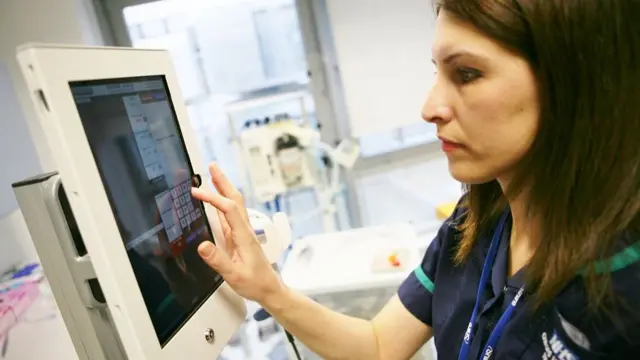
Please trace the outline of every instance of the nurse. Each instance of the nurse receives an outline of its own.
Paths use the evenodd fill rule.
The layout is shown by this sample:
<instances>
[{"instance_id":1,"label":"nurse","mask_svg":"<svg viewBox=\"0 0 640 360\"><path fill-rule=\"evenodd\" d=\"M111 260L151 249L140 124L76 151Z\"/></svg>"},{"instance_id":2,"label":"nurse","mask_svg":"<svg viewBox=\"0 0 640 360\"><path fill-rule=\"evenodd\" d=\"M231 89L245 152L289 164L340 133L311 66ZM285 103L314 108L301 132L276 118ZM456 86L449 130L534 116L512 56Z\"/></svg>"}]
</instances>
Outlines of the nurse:
<instances>
[{"instance_id":1,"label":"nurse","mask_svg":"<svg viewBox=\"0 0 640 360\"><path fill-rule=\"evenodd\" d=\"M219 195L194 188L193 195L217 208L224 219L229 246L225 250L206 242L199 247L200 255L242 296L258 302L299 340L325 359L408 359L433 336L441 359L639 359L640 355L640 25L640 1L630 0L443 0L439 2L433 55L438 77L421 112L426 121L435 125L453 177L467 185L457 208L430 245L421 265L407 278L385 308L371 321L352 318L329 310L283 285L266 261L248 223L242 198L216 166L211 166L212 177Z\"/></svg>"}]
</instances>

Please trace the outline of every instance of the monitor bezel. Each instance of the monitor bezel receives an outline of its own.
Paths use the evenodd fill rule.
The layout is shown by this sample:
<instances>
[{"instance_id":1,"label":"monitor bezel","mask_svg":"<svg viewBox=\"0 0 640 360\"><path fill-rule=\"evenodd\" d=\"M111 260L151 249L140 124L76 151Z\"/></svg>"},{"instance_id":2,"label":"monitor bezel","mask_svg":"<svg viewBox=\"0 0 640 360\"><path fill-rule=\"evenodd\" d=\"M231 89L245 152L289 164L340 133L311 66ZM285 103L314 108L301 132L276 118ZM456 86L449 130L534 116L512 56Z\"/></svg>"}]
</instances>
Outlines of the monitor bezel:
<instances>
[{"instance_id":1,"label":"monitor bezel","mask_svg":"<svg viewBox=\"0 0 640 360\"><path fill-rule=\"evenodd\" d=\"M97 79L76 81L69 83L70 91L73 91L74 87L89 86L112 85L117 84L148 81L161 81L165 92L174 121L180 142L181 149L184 153L188 172L191 174L191 179L195 176L199 175L193 165L187 149L183 133L176 113L174 101L165 76L163 73L158 75L121 78ZM167 335L156 333L163 348L198 310L204 303L220 286L224 281L220 278L213 282L207 292L207 296L203 299L199 299L197 304L181 322L171 329L171 332ZM99 161L93 153L103 185L106 181L104 174L100 169ZM213 233L206 213L204 212L205 224L208 235ZM111 195L105 187L112 211L116 211L112 193ZM120 229L121 235L127 229ZM122 95L134 93L134 91L127 93Z\"/></svg>"}]
</instances>

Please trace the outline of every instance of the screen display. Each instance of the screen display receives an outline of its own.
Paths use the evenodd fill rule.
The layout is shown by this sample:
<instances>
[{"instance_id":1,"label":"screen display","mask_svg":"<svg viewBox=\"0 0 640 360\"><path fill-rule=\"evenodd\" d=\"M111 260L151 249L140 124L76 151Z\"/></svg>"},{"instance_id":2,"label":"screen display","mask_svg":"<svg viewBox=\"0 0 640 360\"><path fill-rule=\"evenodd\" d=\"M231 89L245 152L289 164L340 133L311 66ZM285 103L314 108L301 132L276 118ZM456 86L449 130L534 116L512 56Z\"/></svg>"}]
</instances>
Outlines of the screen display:
<instances>
[{"instance_id":1,"label":"screen display","mask_svg":"<svg viewBox=\"0 0 640 360\"><path fill-rule=\"evenodd\" d=\"M200 202L191 197L192 180L194 175L180 130L164 76L73 82L70 86L89 143L98 168L140 289L160 343L164 346L169 340L222 282L222 278L203 262L197 252L197 247L203 240L212 240L212 233Z\"/></svg>"}]
</instances>

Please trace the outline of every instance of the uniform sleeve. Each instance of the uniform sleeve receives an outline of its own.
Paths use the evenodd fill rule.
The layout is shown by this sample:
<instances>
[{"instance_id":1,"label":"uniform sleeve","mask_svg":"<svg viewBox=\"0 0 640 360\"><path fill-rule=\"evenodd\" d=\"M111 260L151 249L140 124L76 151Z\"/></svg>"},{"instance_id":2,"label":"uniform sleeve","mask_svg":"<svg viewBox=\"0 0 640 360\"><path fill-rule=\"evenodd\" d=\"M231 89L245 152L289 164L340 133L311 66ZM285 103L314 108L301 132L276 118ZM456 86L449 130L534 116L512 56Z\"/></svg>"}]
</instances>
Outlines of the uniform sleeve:
<instances>
[{"instance_id":1,"label":"uniform sleeve","mask_svg":"<svg viewBox=\"0 0 640 360\"><path fill-rule=\"evenodd\" d=\"M432 300L436 285L434 281L436 274L441 253L444 245L453 234L454 230L452 224L459 214L458 207L453 215L442 225L437 234L430 244L421 263L403 282L399 287L398 294L400 300L407 310L417 318L428 326L432 326Z\"/></svg>"}]
</instances>

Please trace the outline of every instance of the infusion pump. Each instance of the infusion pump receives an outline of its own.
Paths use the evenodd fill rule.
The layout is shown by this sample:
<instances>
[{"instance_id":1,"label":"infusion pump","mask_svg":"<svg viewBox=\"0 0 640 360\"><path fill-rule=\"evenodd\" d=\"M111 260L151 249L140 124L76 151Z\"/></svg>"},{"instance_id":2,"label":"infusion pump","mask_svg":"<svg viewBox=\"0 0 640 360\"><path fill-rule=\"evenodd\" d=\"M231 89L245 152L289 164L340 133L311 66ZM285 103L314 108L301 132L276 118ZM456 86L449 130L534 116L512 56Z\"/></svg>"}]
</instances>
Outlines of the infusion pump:
<instances>
[{"instance_id":1,"label":"infusion pump","mask_svg":"<svg viewBox=\"0 0 640 360\"><path fill-rule=\"evenodd\" d=\"M242 158L249 176L254 195L257 201L264 202L273 201L277 195L297 189L311 188L317 185L319 181L318 169L320 165L320 159L316 151L320 138L319 132L308 127L301 126L294 120L284 120L274 123L245 128L240 134L240 149Z\"/></svg>"}]
</instances>

